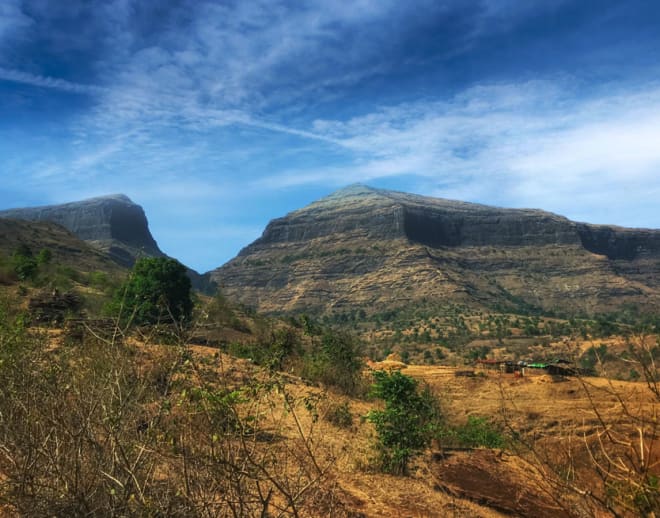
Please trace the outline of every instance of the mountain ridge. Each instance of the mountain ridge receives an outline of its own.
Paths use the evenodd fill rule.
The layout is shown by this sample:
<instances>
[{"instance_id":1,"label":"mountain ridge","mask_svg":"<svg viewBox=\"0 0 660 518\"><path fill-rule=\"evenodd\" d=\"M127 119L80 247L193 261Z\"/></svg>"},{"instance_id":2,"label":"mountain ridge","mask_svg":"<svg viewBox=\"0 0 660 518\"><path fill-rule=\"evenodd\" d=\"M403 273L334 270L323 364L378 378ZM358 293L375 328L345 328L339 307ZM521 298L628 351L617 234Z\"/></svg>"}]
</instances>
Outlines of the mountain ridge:
<instances>
[{"instance_id":1,"label":"mountain ridge","mask_svg":"<svg viewBox=\"0 0 660 518\"><path fill-rule=\"evenodd\" d=\"M299 311L310 308L325 314L340 308L358 309L393 306L383 291L391 290L395 298L413 303L418 296L404 293L406 274L426 284L416 291L436 299L434 292L454 301L488 300L492 303L503 296L547 309L562 307L565 297L576 311L590 312L615 309L626 303L657 305L660 298L660 286L655 279L660 271L660 230L638 229L574 222L563 216L537 209L510 209L377 189L358 184L344 188L269 223L260 238L241 250L237 257L209 274L227 292L262 311ZM551 287L533 276L552 278ZM438 289L427 289L427 283Z\"/></svg>"}]
</instances>

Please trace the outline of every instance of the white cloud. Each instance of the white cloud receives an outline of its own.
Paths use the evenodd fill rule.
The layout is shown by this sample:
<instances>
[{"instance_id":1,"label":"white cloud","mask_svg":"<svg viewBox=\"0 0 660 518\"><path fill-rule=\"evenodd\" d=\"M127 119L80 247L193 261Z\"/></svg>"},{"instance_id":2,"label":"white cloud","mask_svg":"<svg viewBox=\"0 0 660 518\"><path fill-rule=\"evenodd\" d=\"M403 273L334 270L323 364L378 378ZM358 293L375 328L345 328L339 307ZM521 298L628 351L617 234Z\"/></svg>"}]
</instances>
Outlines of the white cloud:
<instances>
[{"instance_id":1,"label":"white cloud","mask_svg":"<svg viewBox=\"0 0 660 518\"><path fill-rule=\"evenodd\" d=\"M0 67L0 80L8 81L12 82L25 84L42 88L54 89L79 94L99 94L105 92L106 89L98 86L82 84L72 82L58 78L36 75L17 70L8 69Z\"/></svg>"},{"instance_id":2,"label":"white cloud","mask_svg":"<svg viewBox=\"0 0 660 518\"><path fill-rule=\"evenodd\" d=\"M660 183L660 85L651 84L619 94L613 86L612 93L593 97L579 97L570 83L562 81L536 81L522 84L481 85L465 91L446 102L423 102L387 107L370 114L345 121L317 120L312 125L314 131L329 137L354 153L352 161L345 167L285 172L271 177L266 184L271 187L300 185L320 182L333 185L395 177L412 178L436 195L502 203L517 206L535 206L569 212L582 201L593 208L599 203L604 206L613 201L620 203L621 192L638 200L647 199Z\"/></svg>"},{"instance_id":3,"label":"white cloud","mask_svg":"<svg viewBox=\"0 0 660 518\"><path fill-rule=\"evenodd\" d=\"M31 18L24 14L21 8L21 0L3 0L0 4L0 50L2 46L32 24Z\"/></svg>"}]
</instances>

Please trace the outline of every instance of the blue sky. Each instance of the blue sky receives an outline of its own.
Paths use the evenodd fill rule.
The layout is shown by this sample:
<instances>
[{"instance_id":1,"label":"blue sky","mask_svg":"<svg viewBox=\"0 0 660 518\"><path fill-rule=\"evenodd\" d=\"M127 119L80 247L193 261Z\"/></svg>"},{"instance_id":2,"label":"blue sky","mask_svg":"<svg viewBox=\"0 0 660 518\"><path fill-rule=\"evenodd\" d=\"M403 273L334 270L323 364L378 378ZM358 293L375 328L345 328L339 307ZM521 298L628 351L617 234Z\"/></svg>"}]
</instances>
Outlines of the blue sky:
<instances>
[{"instance_id":1,"label":"blue sky","mask_svg":"<svg viewBox=\"0 0 660 518\"><path fill-rule=\"evenodd\" d=\"M660 228L660 4L656 1L534 0L428 1L372 0L301 2L274 0L205 1L107 0L0 0L0 208L58 203L122 191L145 208L154 236L164 251L201 272L219 266L260 235L267 222L350 183L361 182L378 187L510 207L540 207L581 221Z\"/></svg>"}]
</instances>

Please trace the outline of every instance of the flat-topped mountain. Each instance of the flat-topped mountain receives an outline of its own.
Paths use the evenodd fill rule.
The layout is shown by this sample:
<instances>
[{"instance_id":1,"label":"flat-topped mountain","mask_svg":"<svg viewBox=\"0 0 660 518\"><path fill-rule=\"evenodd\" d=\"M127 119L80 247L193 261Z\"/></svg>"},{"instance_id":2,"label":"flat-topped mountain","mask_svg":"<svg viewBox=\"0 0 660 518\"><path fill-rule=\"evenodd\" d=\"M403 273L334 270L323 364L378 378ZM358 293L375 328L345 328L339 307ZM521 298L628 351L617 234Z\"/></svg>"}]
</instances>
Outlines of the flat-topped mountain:
<instances>
[{"instance_id":1,"label":"flat-topped mountain","mask_svg":"<svg viewBox=\"0 0 660 518\"><path fill-rule=\"evenodd\" d=\"M328 313L359 309L376 312L413 304L457 302L487 306L534 306L539 308L588 313L617 310L627 304L635 304L643 310L657 307L660 301L660 231L578 223L552 213L530 209L508 209L427 197L353 185L269 223L262 236L240 252L237 257L210 274L226 293L261 310L270 312L305 311Z\"/></svg>"},{"instance_id":2,"label":"flat-topped mountain","mask_svg":"<svg viewBox=\"0 0 660 518\"><path fill-rule=\"evenodd\" d=\"M660 231L575 223L561 216L535 209L508 209L376 189L361 185L352 185L297 211L271 222L260 239L242 251L239 255L245 255L265 244L302 241L338 233L361 232L373 239L390 239L401 238L434 248L484 246L536 246L579 244L589 251L615 259L631 259L644 252L660 252Z\"/></svg>"},{"instance_id":3,"label":"flat-topped mountain","mask_svg":"<svg viewBox=\"0 0 660 518\"><path fill-rule=\"evenodd\" d=\"M125 195L117 194L57 205L13 209L0 211L0 218L11 218L32 221L48 221L60 224L82 240L87 241L106 252L117 262L130 267L139 255L156 256L164 256L150 232L145 214L141 206L134 203Z\"/></svg>"},{"instance_id":4,"label":"flat-topped mountain","mask_svg":"<svg viewBox=\"0 0 660 518\"><path fill-rule=\"evenodd\" d=\"M57 223L78 237L109 256L116 263L126 267L131 267L137 258L144 256L157 257L165 257L149 230L148 222L143 208L121 193L57 205L12 209L0 211L0 218L4 218ZM205 277L188 268L190 278L195 288L202 291L212 291L213 287Z\"/></svg>"}]
</instances>

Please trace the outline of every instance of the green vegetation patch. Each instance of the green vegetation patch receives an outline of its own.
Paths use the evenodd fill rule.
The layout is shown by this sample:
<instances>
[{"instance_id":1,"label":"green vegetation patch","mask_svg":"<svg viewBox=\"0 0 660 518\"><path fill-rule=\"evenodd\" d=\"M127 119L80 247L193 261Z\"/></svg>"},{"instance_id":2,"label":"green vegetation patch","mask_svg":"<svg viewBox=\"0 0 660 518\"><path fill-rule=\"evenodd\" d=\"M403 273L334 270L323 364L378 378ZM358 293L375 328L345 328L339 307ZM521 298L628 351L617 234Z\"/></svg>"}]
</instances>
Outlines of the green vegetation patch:
<instances>
[{"instance_id":1,"label":"green vegetation patch","mask_svg":"<svg viewBox=\"0 0 660 518\"><path fill-rule=\"evenodd\" d=\"M441 419L438 402L427 386L421 389L415 379L398 371L390 373L383 371L374 371L374 381L371 392L374 397L381 399L386 403L383 410L373 410L367 414L367 418L376 428L377 436L375 447L377 455L376 462L381 471L398 475L403 475L407 473L410 460L428 446L439 426Z\"/></svg>"}]
</instances>

